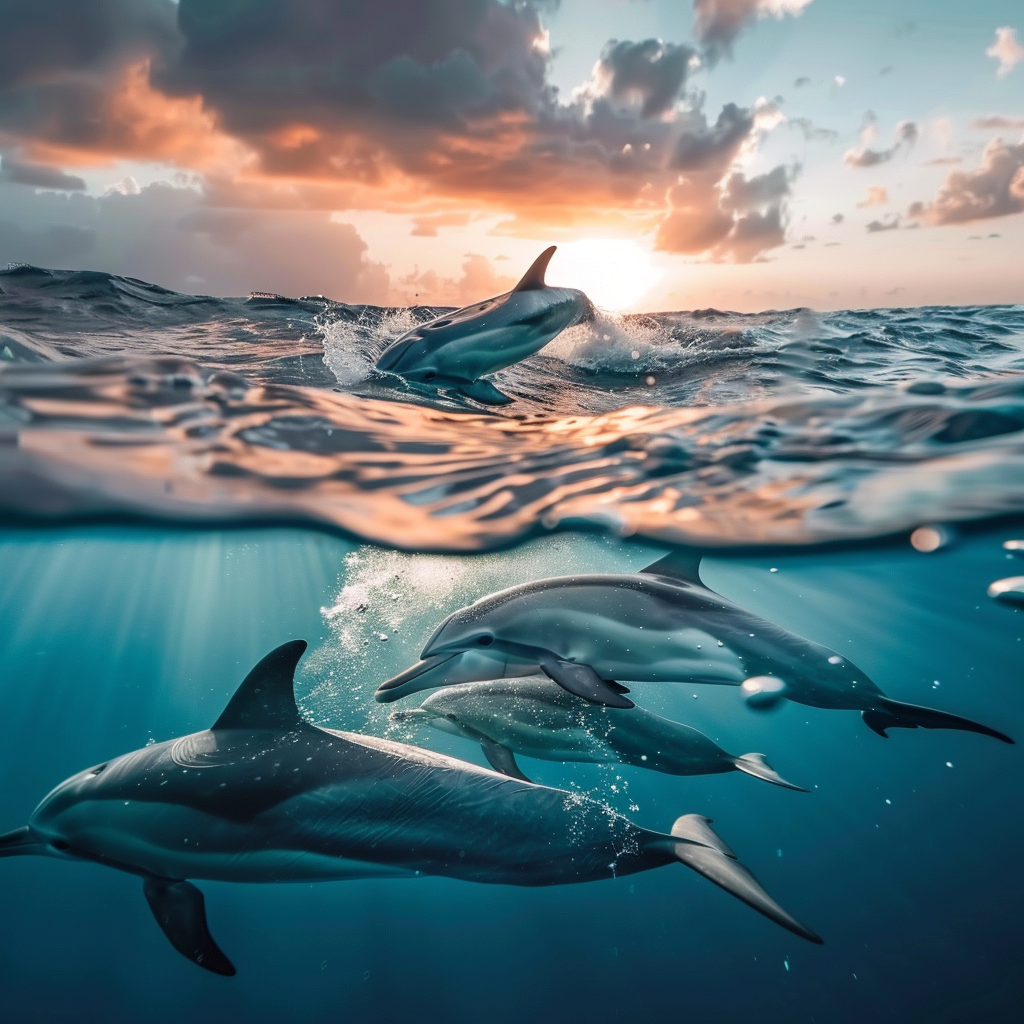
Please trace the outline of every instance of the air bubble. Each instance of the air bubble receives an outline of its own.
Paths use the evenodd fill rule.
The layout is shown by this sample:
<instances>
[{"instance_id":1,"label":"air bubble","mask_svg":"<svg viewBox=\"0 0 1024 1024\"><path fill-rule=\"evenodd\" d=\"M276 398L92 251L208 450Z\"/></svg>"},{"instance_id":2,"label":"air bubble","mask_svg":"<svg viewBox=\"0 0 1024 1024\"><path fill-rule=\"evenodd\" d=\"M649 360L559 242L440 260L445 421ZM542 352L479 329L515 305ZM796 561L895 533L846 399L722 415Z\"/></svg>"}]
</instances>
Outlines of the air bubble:
<instances>
[{"instance_id":1,"label":"air bubble","mask_svg":"<svg viewBox=\"0 0 1024 1024\"><path fill-rule=\"evenodd\" d=\"M843 661L842 657L837 655L833 655L828 658L828 663L835 665L842 665Z\"/></svg>"},{"instance_id":2,"label":"air bubble","mask_svg":"<svg viewBox=\"0 0 1024 1024\"><path fill-rule=\"evenodd\" d=\"M647 386L654 386L656 382L656 378L652 375L648 375L645 379Z\"/></svg>"},{"instance_id":3,"label":"air bubble","mask_svg":"<svg viewBox=\"0 0 1024 1024\"><path fill-rule=\"evenodd\" d=\"M910 539L911 545L918 551L924 553L931 553L949 546L956 538L956 532L950 527L943 525L923 525L912 532Z\"/></svg>"},{"instance_id":4,"label":"air bubble","mask_svg":"<svg viewBox=\"0 0 1024 1024\"><path fill-rule=\"evenodd\" d=\"M757 676L746 679L741 685L740 689L748 705L756 710L766 710L775 706L784 697L785 684L782 680L771 676Z\"/></svg>"}]
</instances>

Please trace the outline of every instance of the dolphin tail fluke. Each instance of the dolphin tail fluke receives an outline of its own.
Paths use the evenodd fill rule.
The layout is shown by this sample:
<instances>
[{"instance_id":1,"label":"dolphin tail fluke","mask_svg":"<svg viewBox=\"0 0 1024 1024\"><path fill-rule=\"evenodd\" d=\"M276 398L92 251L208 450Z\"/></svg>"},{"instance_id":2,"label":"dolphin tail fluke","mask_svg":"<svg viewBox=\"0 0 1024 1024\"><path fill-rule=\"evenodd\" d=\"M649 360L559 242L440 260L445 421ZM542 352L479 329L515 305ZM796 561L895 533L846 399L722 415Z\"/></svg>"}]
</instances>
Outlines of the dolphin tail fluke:
<instances>
[{"instance_id":1,"label":"dolphin tail fluke","mask_svg":"<svg viewBox=\"0 0 1024 1024\"><path fill-rule=\"evenodd\" d=\"M460 382L457 386L459 391L468 398L478 403L491 406L507 405L512 403L513 399L503 393L489 381L482 379L471 382Z\"/></svg>"},{"instance_id":2,"label":"dolphin tail fluke","mask_svg":"<svg viewBox=\"0 0 1024 1024\"><path fill-rule=\"evenodd\" d=\"M768 763L764 755L759 753L749 753L737 757L734 762L736 769L747 774L778 786L800 792L809 792L809 790L788 782L781 777Z\"/></svg>"},{"instance_id":3,"label":"dolphin tail fluke","mask_svg":"<svg viewBox=\"0 0 1024 1024\"><path fill-rule=\"evenodd\" d=\"M763 888L749 870L739 863L734 853L710 827L711 820L699 814L688 814L677 819L670 833L678 841L674 845L674 854L678 860L781 926L813 943L823 944L823 940L814 932L804 926L783 909Z\"/></svg>"},{"instance_id":4,"label":"dolphin tail fluke","mask_svg":"<svg viewBox=\"0 0 1024 1024\"><path fill-rule=\"evenodd\" d=\"M158 924L176 950L198 966L221 976L234 976L236 969L216 944L207 926L203 893L188 881L174 881L149 877L144 881L144 893Z\"/></svg>"},{"instance_id":5,"label":"dolphin tail fluke","mask_svg":"<svg viewBox=\"0 0 1024 1024\"><path fill-rule=\"evenodd\" d=\"M533 782L520 769L515 759L513 751L503 745L486 738L481 738L480 742L483 753L488 762L494 770L511 778L526 782Z\"/></svg>"},{"instance_id":6,"label":"dolphin tail fluke","mask_svg":"<svg viewBox=\"0 0 1024 1024\"><path fill-rule=\"evenodd\" d=\"M876 708L862 712L862 717L866 725L875 732L883 737L887 736L886 730L890 728L907 728L948 729L972 732L990 736L1009 744L1014 744L1014 740L1003 733L963 717L925 707L904 703L881 697Z\"/></svg>"},{"instance_id":7,"label":"dolphin tail fluke","mask_svg":"<svg viewBox=\"0 0 1024 1024\"><path fill-rule=\"evenodd\" d=\"M551 658L541 662L540 667L547 676L567 691L593 704L625 709L634 708L635 704L623 695L629 690L616 681L602 679L591 665Z\"/></svg>"}]
</instances>

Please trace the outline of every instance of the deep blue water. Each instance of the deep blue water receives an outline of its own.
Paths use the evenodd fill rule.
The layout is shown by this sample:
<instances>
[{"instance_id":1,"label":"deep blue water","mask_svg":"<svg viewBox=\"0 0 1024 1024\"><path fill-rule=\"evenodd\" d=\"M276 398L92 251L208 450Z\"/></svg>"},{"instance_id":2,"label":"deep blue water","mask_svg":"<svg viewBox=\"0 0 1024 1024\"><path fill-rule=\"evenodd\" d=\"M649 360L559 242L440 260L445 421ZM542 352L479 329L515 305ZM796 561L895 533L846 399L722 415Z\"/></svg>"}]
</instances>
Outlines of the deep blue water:
<instances>
[{"instance_id":1,"label":"deep blue water","mask_svg":"<svg viewBox=\"0 0 1024 1024\"><path fill-rule=\"evenodd\" d=\"M624 339L601 364L556 349L506 373L505 387L531 396L501 417L426 402L350 371L384 336L380 324L413 314L191 299L101 275L38 281L0 276L0 433L0 699L0 832L23 824L44 794L68 775L123 752L210 726L252 664L277 644L298 636L311 642L297 679L302 711L318 724L384 735L389 708L371 701L376 685L411 662L442 615L502 586L574 571L635 571L693 532L714 547L702 570L708 585L755 613L849 656L893 698L956 712L1024 739L1024 607L989 599L988 584L1024 571L1002 542L1024 535L1017 519L984 520L1023 511L1024 308L679 315L616 324ZM733 752L759 751L809 794L782 791L738 773L677 779L634 768L519 760L535 782L590 794L659 832L684 812L703 812L770 892L826 939L819 949L783 931L680 865L585 885L530 889L432 878L273 885L202 882L212 932L240 971L233 980L208 975L174 953L153 921L137 878L94 865L20 856L0 862L2 1020L18 1021L260 1021L631 1022L661 1018L724 1022L989 1022L1016 1018L1023 993L1022 748L964 732L895 730L882 740L856 714L790 705L758 714L731 687L633 684L640 705L700 729ZM906 541L913 525L968 519L977 525L931 555ZM490 475L526 469L514 502L483 508ZM477 745L430 730L418 742L483 765ZM211 473L210 442L235 475ZM772 548L743 546L758 523ZM808 548L820 540L858 539L858 547ZM580 522L591 532L548 532Z\"/></svg>"}]
</instances>

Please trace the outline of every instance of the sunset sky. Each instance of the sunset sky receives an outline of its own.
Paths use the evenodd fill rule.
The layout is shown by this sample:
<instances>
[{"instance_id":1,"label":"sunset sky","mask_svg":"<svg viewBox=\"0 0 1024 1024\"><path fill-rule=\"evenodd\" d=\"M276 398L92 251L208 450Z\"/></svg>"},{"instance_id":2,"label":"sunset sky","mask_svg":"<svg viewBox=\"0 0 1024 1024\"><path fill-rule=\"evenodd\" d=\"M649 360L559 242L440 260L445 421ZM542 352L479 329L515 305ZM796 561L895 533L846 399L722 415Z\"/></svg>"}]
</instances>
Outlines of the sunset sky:
<instances>
[{"instance_id":1,"label":"sunset sky","mask_svg":"<svg viewBox=\"0 0 1024 1024\"><path fill-rule=\"evenodd\" d=\"M257 289L371 302L466 303L507 288L546 244L559 244L548 280L586 288L600 305L633 309L844 307L1024 302L1024 7L1012 0L416 0L0 0L0 262L113 271L193 293L244 294Z\"/></svg>"}]
</instances>

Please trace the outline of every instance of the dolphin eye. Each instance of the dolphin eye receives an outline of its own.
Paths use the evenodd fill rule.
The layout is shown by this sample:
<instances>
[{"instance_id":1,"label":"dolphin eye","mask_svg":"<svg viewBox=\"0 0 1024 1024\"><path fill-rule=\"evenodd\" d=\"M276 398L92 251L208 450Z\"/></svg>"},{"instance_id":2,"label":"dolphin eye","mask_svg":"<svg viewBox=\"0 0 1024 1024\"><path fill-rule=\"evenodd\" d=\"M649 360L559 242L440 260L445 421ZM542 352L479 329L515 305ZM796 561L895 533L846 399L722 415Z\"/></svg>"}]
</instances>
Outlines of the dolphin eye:
<instances>
[{"instance_id":1,"label":"dolphin eye","mask_svg":"<svg viewBox=\"0 0 1024 1024\"><path fill-rule=\"evenodd\" d=\"M70 849L69 843L61 840L55 840L51 842L51 846L55 849L59 851L66 851Z\"/></svg>"},{"instance_id":2,"label":"dolphin eye","mask_svg":"<svg viewBox=\"0 0 1024 1024\"><path fill-rule=\"evenodd\" d=\"M494 637L490 635L486 634L477 638L477 643L483 646L487 646L493 643Z\"/></svg>"}]
</instances>

